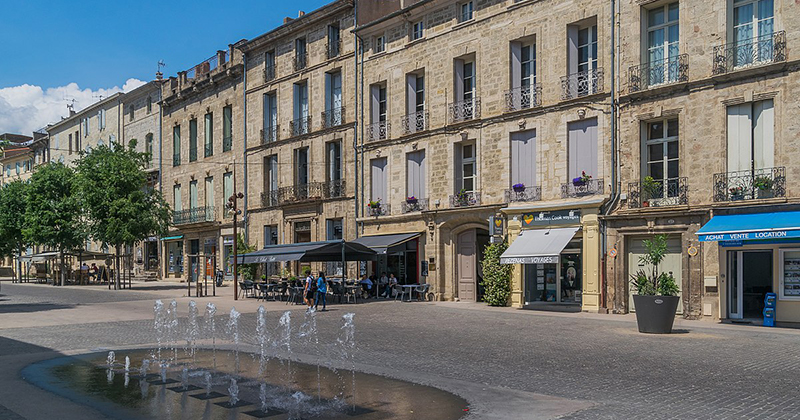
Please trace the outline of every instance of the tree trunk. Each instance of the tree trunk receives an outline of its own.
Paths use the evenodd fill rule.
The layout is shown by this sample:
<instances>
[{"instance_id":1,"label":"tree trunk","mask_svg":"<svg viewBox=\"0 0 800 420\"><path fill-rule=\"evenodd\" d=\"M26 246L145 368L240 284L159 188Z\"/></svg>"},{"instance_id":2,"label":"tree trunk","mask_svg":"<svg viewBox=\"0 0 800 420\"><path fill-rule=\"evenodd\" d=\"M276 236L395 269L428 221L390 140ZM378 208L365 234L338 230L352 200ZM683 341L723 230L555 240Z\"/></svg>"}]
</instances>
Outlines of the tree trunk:
<instances>
[{"instance_id":1,"label":"tree trunk","mask_svg":"<svg viewBox=\"0 0 800 420\"><path fill-rule=\"evenodd\" d=\"M22 253L22 248L21 245L18 249L17 268L17 272L15 275L15 279L17 283L21 283L22 281L22 263L21 259Z\"/></svg>"},{"instance_id":2,"label":"tree trunk","mask_svg":"<svg viewBox=\"0 0 800 420\"><path fill-rule=\"evenodd\" d=\"M116 267L115 280L115 290L119 290L120 288L120 247L118 244L116 247L116 254L115 263Z\"/></svg>"}]
</instances>

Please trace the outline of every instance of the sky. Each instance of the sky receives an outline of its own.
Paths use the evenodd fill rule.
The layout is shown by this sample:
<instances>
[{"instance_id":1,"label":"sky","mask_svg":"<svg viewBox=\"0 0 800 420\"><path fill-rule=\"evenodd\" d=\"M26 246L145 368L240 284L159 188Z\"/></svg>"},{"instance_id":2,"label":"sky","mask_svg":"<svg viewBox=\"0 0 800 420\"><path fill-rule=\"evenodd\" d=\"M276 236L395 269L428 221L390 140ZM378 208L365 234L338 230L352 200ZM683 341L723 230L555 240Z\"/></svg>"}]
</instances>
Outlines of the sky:
<instances>
[{"instance_id":1,"label":"sky","mask_svg":"<svg viewBox=\"0 0 800 420\"><path fill-rule=\"evenodd\" d=\"M159 60L167 64L163 70L165 78L187 69L214 55L216 51L243 39L251 39L282 24L284 17L297 17L299 10L309 12L326 4L329 0L231 0L217 1L91 0L0 0L0 64L0 133L8 132L28 135L68 114L67 103L74 100L76 111L118 91L129 91L154 78Z\"/></svg>"}]
</instances>

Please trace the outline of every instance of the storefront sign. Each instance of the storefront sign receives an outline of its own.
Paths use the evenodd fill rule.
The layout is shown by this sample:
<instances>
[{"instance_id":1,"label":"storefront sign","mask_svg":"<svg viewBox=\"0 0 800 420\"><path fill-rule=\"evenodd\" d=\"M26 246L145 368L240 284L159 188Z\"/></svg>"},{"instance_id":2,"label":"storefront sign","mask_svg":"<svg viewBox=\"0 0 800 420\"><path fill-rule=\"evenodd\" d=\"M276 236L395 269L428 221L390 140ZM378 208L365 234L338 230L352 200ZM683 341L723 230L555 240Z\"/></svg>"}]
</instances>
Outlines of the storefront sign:
<instances>
[{"instance_id":1,"label":"storefront sign","mask_svg":"<svg viewBox=\"0 0 800 420\"><path fill-rule=\"evenodd\" d=\"M713 234L699 235L699 240L704 242L707 241L735 241L760 240L794 238L800 238L800 230L777 230L773 231L765 231L749 232L735 233Z\"/></svg>"},{"instance_id":2,"label":"storefront sign","mask_svg":"<svg viewBox=\"0 0 800 420\"><path fill-rule=\"evenodd\" d=\"M563 210L559 211L532 213L527 213L522 215L522 227L547 226L557 224L580 224L581 213L580 210Z\"/></svg>"},{"instance_id":3,"label":"storefront sign","mask_svg":"<svg viewBox=\"0 0 800 420\"><path fill-rule=\"evenodd\" d=\"M557 264L560 256L554 255L552 256L541 256L519 257L513 257L501 258L500 263L503 264Z\"/></svg>"},{"instance_id":4,"label":"storefront sign","mask_svg":"<svg viewBox=\"0 0 800 420\"><path fill-rule=\"evenodd\" d=\"M504 236L504 219L499 216L489 216L489 230L490 236L496 237L500 237Z\"/></svg>"}]
</instances>

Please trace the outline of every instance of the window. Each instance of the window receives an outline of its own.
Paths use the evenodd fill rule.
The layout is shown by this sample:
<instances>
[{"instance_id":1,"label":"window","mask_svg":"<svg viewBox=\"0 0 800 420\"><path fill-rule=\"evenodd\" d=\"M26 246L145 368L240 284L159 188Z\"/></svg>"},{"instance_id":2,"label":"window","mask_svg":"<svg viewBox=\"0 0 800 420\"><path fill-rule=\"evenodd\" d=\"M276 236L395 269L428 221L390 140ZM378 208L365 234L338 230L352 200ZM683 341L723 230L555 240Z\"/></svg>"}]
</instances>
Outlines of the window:
<instances>
[{"instance_id":1,"label":"window","mask_svg":"<svg viewBox=\"0 0 800 420\"><path fill-rule=\"evenodd\" d=\"M343 239L343 223L342 219L326 219L326 240L339 240Z\"/></svg>"},{"instance_id":2,"label":"window","mask_svg":"<svg viewBox=\"0 0 800 420\"><path fill-rule=\"evenodd\" d=\"M333 184L337 184L342 178L341 144L342 143L338 141L326 143L326 155L327 181Z\"/></svg>"},{"instance_id":3,"label":"window","mask_svg":"<svg viewBox=\"0 0 800 420\"><path fill-rule=\"evenodd\" d=\"M104 130L106 126L106 121L105 116L106 114L105 109L100 109L98 112L98 129L100 130Z\"/></svg>"},{"instance_id":4,"label":"window","mask_svg":"<svg viewBox=\"0 0 800 420\"><path fill-rule=\"evenodd\" d=\"M325 81L326 85L325 96L325 117L323 123L325 127L332 127L340 125L343 123L342 104L342 80L340 71L325 73Z\"/></svg>"},{"instance_id":5,"label":"window","mask_svg":"<svg viewBox=\"0 0 800 420\"><path fill-rule=\"evenodd\" d=\"M153 135L152 133L148 133L145 138L145 152L147 155L147 161L148 167L152 164L153 156Z\"/></svg>"},{"instance_id":6,"label":"window","mask_svg":"<svg viewBox=\"0 0 800 420\"><path fill-rule=\"evenodd\" d=\"M529 188L537 185L536 168L536 130L529 130L520 132L511 133L511 177L510 181L511 185L522 184Z\"/></svg>"},{"instance_id":7,"label":"window","mask_svg":"<svg viewBox=\"0 0 800 420\"><path fill-rule=\"evenodd\" d=\"M454 103L452 106L451 118L455 121L467 120L479 117L479 104L476 93L476 70L474 58L461 58L454 60Z\"/></svg>"},{"instance_id":8,"label":"window","mask_svg":"<svg viewBox=\"0 0 800 420\"><path fill-rule=\"evenodd\" d=\"M278 180L278 155L272 155L264 158L264 178L265 206L274 206L278 204L277 200Z\"/></svg>"},{"instance_id":9,"label":"window","mask_svg":"<svg viewBox=\"0 0 800 420\"><path fill-rule=\"evenodd\" d=\"M340 31L338 25L328 25L328 59L338 56L340 53L341 46Z\"/></svg>"},{"instance_id":10,"label":"window","mask_svg":"<svg viewBox=\"0 0 800 420\"><path fill-rule=\"evenodd\" d=\"M426 198L426 171L425 150L420 150L408 153L407 152L406 159L407 164L406 185L406 198L413 196L418 199L422 199Z\"/></svg>"},{"instance_id":11,"label":"window","mask_svg":"<svg viewBox=\"0 0 800 420\"><path fill-rule=\"evenodd\" d=\"M192 118L189 122L189 161L192 162L197 160L197 120Z\"/></svg>"},{"instance_id":12,"label":"window","mask_svg":"<svg viewBox=\"0 0 800 420\"><path fill-rule=\"evenodd\" d=\"M307 59L306 51L306 42L305 38L299 38L295 40L295 71L297 71L305 68Z\"/></svg>"},{"instance_id":13,"label":"window","mask_svg":"<svg viewBox=\"0 0 800 420\"><path fill-rule=\"evenodd\" d=\"M477 175L476 170L476 149L474 141L456 143L456 173L455 192L458 193L462 190L466 192L474 192L476 188Z\"/></svg>"},{"instance_id":14,"label":"window","mask_svg":"<svg viewBox=\"0 0 800 420\"><path fill-rule=\"evenodd\" d=\"M181 186L180 184L176 184L173 188L173 203L174 211L177 212L182 211Z\"/></svg>"},{"instance_id":15,"label":"window","mask_svg":"<svg viewBox=\"0 0 800 420\"><path fill-rule=\"evenodd\" d=\"M275 50L271 50L265 53L265 81L269 81L275 78Z\"/></svg>"},{"instance_id":16,"label":"window","mask_svg":"<svg viewBox=\"0 0 800 420\"><path fill-rule=\"evenodd\" d=\"M771 61L773 57L773 44L772 35L774 31L774 7L773 0L734 0L733 19L733 39L735 43L734 66L742 66L765 61Z\"/></svg>"},{"instance_id":17,"label":"window","mask_svg":"<svg viewBox=\"0 0 800 420\"><path fill-rule=\"evenodd\" d=\"M263 141L268 142L277 141L277 101L276 92L264 94L264 130Z\"/></svg>"},{"instance_id":18,"label":"window","mask_svg":"<svg viewBox=\"0 0 800 420\"><path fill-rule=\"evenodd\" d=\"M464 22L473 19L473 1L468 1L461 4L459 8L460 13L459 14L459 22Z\"/></svg>"},{"instance_id":19,"label":"window","mask_svg":"<svg viewBox=\"0 0 800 420\"><path fill-rule=\"evenodd\" d=\"M529 41L524 42L520 41L510 43L511 53L511 91L508 96L509 104L509 110L513 110L526 109L538 105L536 85L536 46L535 42Z\"/></svg>"},{"instance_id":20,"label":"window","mask_svg":"<svg viewBox=\"0 0 800 420\"><path fill-rule=\"evenodd\" d=\"M181 142L180 125L176 125L173 129L173 166L179 166L181 163Z\"/></svg>"},{"instance_id":21,"label":"window","mask_svg":"<svg viewBox=\"0 0 800 420\"><path fill-rule=\"evenodd\" d=\"M774 167L774 117L773 100L766 100L757 102L735 105L727 107L727 128L728 132L727 149L727 160L728 172L747 171L757 171Z\"/></svg>"},{"instance_id":22,"label":"window","mask_svg":"<svg viewBox=\"0 0 800 420\"><path fill-rule=\"evenodd\" d=\"M597 25L593 23L581 25L569 25L567 30L568 36L568 75L563 94L565 99L588 95L596 93L599 87L598 68L598 40Z\"/></svg>"},{"instance_id":23,"label":"window","mask_svg":"<svg viewBox=\"0 0 800 420\"><path fill-rule=\"evenodd\" d=\"M15 165L15 171L16 175L19 175L21 171L20 166L20 162L16 162Z\"/></svg>"},{"instance_id":24,"label":"window","mask_svg":"<svg viewBox=\"0 0 800 420\"><path fill-rule=\"evenodd\" d=\"M383 157L370 160L371 168L371 194L370 201L381 201L383 204L387 204L388 200L387 193L388 188L387 183L388 183L387 172L387 157Z\"/></svg>"},{"instance_id":25,"label":"window","mask_svg":"<svg viewBox=\"0 0 800 420\"><path fill-rule=\"evenodd\" d=\"M87 118L83 118L82 121L83 137L87 137L89 133L89 119Z\"/></svg>"},{"instance_id":26,"label":"window","mask_svg":"<svg viewBox=\"0 0 800 420\"><path fill-rule=\"evenodd\" d=\"M209 176L205 178L204 201L204 205L207 207L213 207L215 202L214 199L214 187L213 176Z\"/></svg>"},{"instance_id":27,"label":"window","mask_svg":"<svg viewBox=\"0 0 800 420\"><path fill-rule=\"evenodd\" d=\"M265 225L264 228L264 245L278 245L278 234L277 225Z\"/></svg>"},{"instance_id":28,"label":"window","mask_svg":"<svg viewBox=\"0 0 800 420\"><path fill-rule=\"evenodd\" d=\"M152 98L148 96L147 100L146 101L146 111L149 115L152 111Z\"/></svg>"},{"instance_id":29,"label":"window","mask_svg":"<svg viewBox=\"0 0 800 420\"><path fill-rule=\"evenodd\" d=\"M300 243L311 242L311 221L299 221L294 223L294 234L295 243Z\"/></svg>"},{"instance_id":30,"label":"window","mask_svg":"<svg viewBox=\"0 0 800 420\"><path fill-rule=\"evenodd\" d=\"M376 36L374 39L373 49L373 53L378 54L376 53L381 53L385 51L386 43L385 36Z\"/></svg>"},{"instance_id":31,"label":"window","mask_svg":"<svg viewBox=\"0 0 800 420\"><path fill-rule=\"evenodd\" d=\"M190 209L194 209L198 208L199 204L198 203L198 184L197 180L194 180L190 182Z\"/></svg>"},{"instance_id":32,"label":"window","mask_svg":"<svg viewBox=\"0 0 800 420\"><path fill-rule=\"evenodd\" d=\"M371 108L372 106L371 113L372 123L385 122L387 118L387 99L386 84L376 84L371 86Z\"/></svg>"},{"instance_id":33,"label":"window","mask_svg":"<svg viewBox=\"0 0 800 420\"><path fill-rule=\"evenodd\" d=\"M229 152L232 148L232 105L228 105L223 108L223 152Z\"/></svg>"},{"instance_id":34,"label":"window","mask_svg":"<svg viewBox=\"0 0 800 420\"><path fill-rule=\"evenodd\" d=\"M679 4L675 2L647 11L647 54L649 66L649 74L643 75L648 78L649 85L653 85L677 81L678 77L679 35Z\"/></svg>"},{"instance_id":35,"label":"window","mask_svg":"<svg viewBox=\"0 0 800 420\"><path fill-rule=\"evenodd\" d=\"M223 187L222 208L226 209L229 198L233 195L233 178L231 172L227 172L223 174Z\"/></svg>"},{"instance_id":36,"label":"window","mask_svg":"<svg viewBox=\"0 0 800 420\"><path fill-rule=\"evenodd\" d=\"M425 112L425 80L424 71L416 73L410 73L406 75L406 92L407 96L406 111L407 116L404 121L406 133L413 133L427 129L427 122Z\"/></svg>"},{"instance_id":37,"label":"window","mask_svg":"<svg viewBox=\"0 0 800 420\"><path fill-rule=\"evenodd\" d=\"M296 136L306 134L310 131L309 122L308 86L306 82L303 82L294 84L294 120L292 126L292 134Z\"/></svg>"},{"instance_id":38,"label":"window","mask_svg":"<svg viewBox=\"0 0 800 420\"><path fill-rule=\"evenodd\" d=\"M646 200L661 198L674 197L678 195L679 162L678 119L669 119L654 122L650 122L645 125L646 131L643 161L644 169L643 174L653 178L658 191L641 191L646 196L641 199Z\"/></svg>"},{"instance_id":39,"label":"window","mask_svg":"<svg viewBox=\"0 0 800 420\"><path fill-rule=\"evenodd\" d=\"M68 153L70 156L73 152L73 138L72 134L68 134L68 138L69 146Z\"/></svg>"},{"instance_id":40,"label":"window","mask_svg":"<svg viewBox=\"0 0 800 420\"><path fill-rule=\"evenodd\" d=\"M204 117L204 157L209 157L213 155L213 113L206 113Z\"/></svg>"},{"instance_id":41,"label":"window","mask_svg":"<svg viewBox=\"0 0 800 420\"><path fill-rule=\"evenodd\" d=\"M423 21L418 21L412 25L411 39L412 41L420 39L424 36L424 26Z\"/></svg>"},{"instance_id":42,"label":"window","mask_svg":"<svg viewBox=\"0 0 800 420\"><path fill-rule=\"evenodd\" d=\"M594 25L590 27L579 29L578 34L578 72L587 72L597 68L597 26Z\"/></svg>"},{"instance_id":43,"label":"window","mask_svg":"<svg viewBox=\"0 0 800 420\"><path fill-rule=\"evenodd\" d=\"M74 135L74 144L75 142L74 150L77 152L80 148L80 140L79 131L76 131Z\"/></svg>"},{"instance_id":44,"label":"window","mask_svg":"<svg viewBox=\"0 0 800 420\"><path fill-rule=\"evenodd\" d=\"M595 179L600 176L597 172L598 164L597 118L593 118L574 122L568 124L568 182L577 177L581 176L583 172Z\"/></svg>"},{"instance_id":45,"label":"window","mask_svg":"<svg viewBox=\"0 0 800 420\"><path fill-rule=\"evenodd\" d=\"M133 121L134 119L135 113L135 109L133 105L130 105L129 108L129 121Z\"/></svg>"},{"instance_id":46,"label":"window","mask_svg":"<svg viewBox=\"0 0 800 420\"><path fill-rule=\"evenodd\" d=\"M307 185L309 181L308 158L308 148L303 148L295 149L295 186L302 186Z\"/></svg>"}]
</instances>

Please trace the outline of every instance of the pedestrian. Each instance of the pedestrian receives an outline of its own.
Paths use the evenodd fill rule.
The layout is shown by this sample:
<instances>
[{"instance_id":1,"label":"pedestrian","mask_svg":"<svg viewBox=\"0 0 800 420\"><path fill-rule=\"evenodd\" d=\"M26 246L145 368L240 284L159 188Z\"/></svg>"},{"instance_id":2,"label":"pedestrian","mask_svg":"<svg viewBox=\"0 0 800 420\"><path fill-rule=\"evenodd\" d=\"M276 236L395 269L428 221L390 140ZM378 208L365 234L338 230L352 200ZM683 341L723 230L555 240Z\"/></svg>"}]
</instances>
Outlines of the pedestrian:
<instances>
[{"instance_id":1,"label":"pedestrian","mask_svg":"<svg viewBox=\"0 0 800 420\"><path fill-rule=\"evenodd\" d=\"M327 283L325 277L324 272L320 271L319 276L316 283L316 296L314 309L317 310L320 302L321 301L323 305L322 311L326 311L326 303Z\"/></svg>"},{"instance_id":2,"label":"pedestrian","mask_svg":"<svg viewBox=\"0 0 800 420\"><path fill-rule=\"evenodd\" d=\"M312 275L310 269L306 269L305 273L306 275L304 293L306 303L309 311L313 309L313 305L315 296L316 288L316 283Z\"/></svg>"}]
</instances>

